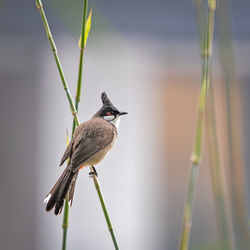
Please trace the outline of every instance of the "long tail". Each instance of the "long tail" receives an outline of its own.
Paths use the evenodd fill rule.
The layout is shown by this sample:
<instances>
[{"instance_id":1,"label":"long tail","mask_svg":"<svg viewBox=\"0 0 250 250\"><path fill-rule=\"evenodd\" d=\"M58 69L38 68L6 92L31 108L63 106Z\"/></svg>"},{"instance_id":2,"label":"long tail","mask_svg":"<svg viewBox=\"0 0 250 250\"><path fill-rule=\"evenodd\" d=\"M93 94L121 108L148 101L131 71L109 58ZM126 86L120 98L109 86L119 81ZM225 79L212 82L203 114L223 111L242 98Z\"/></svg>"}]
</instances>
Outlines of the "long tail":
<instances>
[{"instance_id":1,"label":"long tail","mask_svg":"<svg viewBox=\"0 0 250 250\"><path fill-rule=\"evenodd\" d=\"M49 211L55 207L54 211L55 215L57 215L61 213L64 204L64 200L70 189L70 206L72 203L73 195L74 191L75 183L78 173L78 171L74 173L72 170L67 167L66 167L64 171L56 183L46 197L45 202L47 203L46 207L46 211ZM73 191L72 193L72 189L73 187Z\"/></svg>"}]
</instances>

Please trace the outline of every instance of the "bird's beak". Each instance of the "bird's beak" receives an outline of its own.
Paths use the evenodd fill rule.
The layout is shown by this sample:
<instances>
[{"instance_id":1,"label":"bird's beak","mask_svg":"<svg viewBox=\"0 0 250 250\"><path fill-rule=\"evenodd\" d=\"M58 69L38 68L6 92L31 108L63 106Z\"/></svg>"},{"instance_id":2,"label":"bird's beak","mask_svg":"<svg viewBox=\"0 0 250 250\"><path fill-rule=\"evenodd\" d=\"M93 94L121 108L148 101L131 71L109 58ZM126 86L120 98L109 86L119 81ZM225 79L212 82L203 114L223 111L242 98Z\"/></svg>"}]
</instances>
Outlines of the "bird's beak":
<instances>
[{"instance_id":1,"label":"bird's beak","mask_svg":"<svg viewBox=\"0 0 250 250\"><path fill-rule=\"evenodd\" d=\"M119 112L119 116L120 116L128 114L127 112Z\"/></svg>"}]
</instances>

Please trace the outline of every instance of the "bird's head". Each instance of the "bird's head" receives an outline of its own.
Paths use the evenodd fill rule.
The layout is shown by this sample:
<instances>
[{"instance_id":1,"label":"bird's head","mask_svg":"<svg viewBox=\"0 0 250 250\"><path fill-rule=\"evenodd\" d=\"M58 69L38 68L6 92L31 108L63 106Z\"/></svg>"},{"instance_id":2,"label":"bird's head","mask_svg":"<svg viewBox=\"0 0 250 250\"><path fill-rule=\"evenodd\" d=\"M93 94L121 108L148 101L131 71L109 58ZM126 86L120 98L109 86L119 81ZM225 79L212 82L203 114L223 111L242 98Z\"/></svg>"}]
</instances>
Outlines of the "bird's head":
<instances>
[{"instance_id":1,"label":"bird's head","mask_svg":"<svg viewBox=\"0 0 250 250\"><path fill-rule=\"evenodd\" d=\"M116 126L118 128L120 120L120 116L127 114L129 113L125 112L122 112L117 109L111 102L106 93L107 92L102 92L101 97L103 104L103 105L100 109L94 116L95 117L100 117Z\"/></svg>"}]
</instances>

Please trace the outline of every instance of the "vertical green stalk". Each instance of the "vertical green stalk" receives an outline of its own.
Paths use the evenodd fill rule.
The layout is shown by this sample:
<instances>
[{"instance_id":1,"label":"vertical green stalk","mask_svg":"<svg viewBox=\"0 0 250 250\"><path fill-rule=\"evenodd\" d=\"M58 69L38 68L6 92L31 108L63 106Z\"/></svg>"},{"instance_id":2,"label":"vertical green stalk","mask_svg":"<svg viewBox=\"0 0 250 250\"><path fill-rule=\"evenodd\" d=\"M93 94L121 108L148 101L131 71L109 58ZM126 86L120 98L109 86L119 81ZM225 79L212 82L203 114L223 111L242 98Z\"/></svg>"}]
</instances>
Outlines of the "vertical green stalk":
<instances>
[{"instance_id":1,"label":"vertical green stalk","mask_svg":"<svg viewBox=\"0 0 250 250\"><path fill-rule=\"evenodd\" d=\"M62 229L63 227L63 235L62 246L62 250L66 250L67 233L68 225L68 221L69 209L68 194L65 199L63 218ZM69 145L69 141L68 130L66 132L66 146L68 146ZM67 159L67 165L69 160L70 159Z\"/></svg>"},{"instance_id":2,"label":"vertical green stalk","mask_svg":"<svg viewBox=\"0 0 250 250\"><path fill-rule=\"evenodd\" d=\"M85 45L85 31L87 15L88 4L88 0L84 0L83 8L83 12L82 17L83 15L82 22L82 31L81 36L80 51L79 62L78 77L76 94L75 101L75 107L78 112L78 107L80 100L81 93L82 77L83 61ZM75 120L73 120L72 135L74 133L76 126Z\"/></svg>"},{"instance_id":3,"label":"vertical green stalk","mask_svg":"<svg viewBox=\"0 0 250 250\"><path fill-rule=\"evenodd\" d=\"M75 122L77 127L80 124L75 106L72 99L63 71L61 65L57 52L57 50L51 33L43 8L41 0L35 0L36 6L40 14L45 28L46 34L50 43L56 62L57 66L62 82L64 88L68 99L71 111ZM104 199L100 189L100 186L96 175L93 175L93 179L98 195L102 208L107 224L110 232L115 249L117 250L119 249L117 243L115 236L108 213L108 211L104 202ZM80 101L81 80L82 76L81 75L78 79L79 86L77 95L77 99L76 103ZM67 228L68 226L68 212L67 209L64 213L64 220L63 227ZM81 68L79 65L79 74L82 74L82 67L83 53L82 56L80 56ZM66 231L65 229L63 238L64 236L63 244L66 249L66 241L67 229ZM87 10L87 3L85 2L84 6L84 10L86 8ZM85 31L82 37L83 43L85 39L84 40ZM90 166L91 172L94 172L93 168L91 167ZM80 47L84 49L82 45L82 41ZM85 20L86 20L86 15L84 16ZM68 206L68 202L67 205L65 206ZM85 22L84 25L85 27Z\"/></svg>"},{"instance_id":4,"label":"vertical green stalk","mask_svg":"<svg viewBox=\"0 0 250 250\"><path fill-rule=\"evenodd\" d=\"M240 130L237 117L240 108L237 106L238 90L236 85L237 81L233 48L232 38L230 26L230 21L228 11L228 0L221 0L218 10L218 22L219 52L225 88L227 124L228 148L227 147L229 158L228 167L231 201L232 217L233 221L234 233L236 248L238 250L250 249L250 245L248 232L245 196L245 174L243 166L242 153L242 148L239 141L239 130Z\"/></svg>"},{"instance_id":5,"label":"vertical green stalk","mask_svg":"<svg viewBox=\"0 0 250 250\"><path fill-rule=\"evenodd\" d=\"M68 221L69 209L68 196L66 196L64 207L63 222L62 226L63 230L63 234L62 249L64 250L66 249L67 233L68 225Z\"/></svg>"},{"instance_id":6,"label":"vertical green stalk","mask_svg":"<svg viewBox=\"0 0 250 250\"><path fill-rule=\"evenodd\" d=\"M81 35L82 39L80 51L79 67L78 78L76 94L75 103L75 108L78 113L78 105L80 101L81 90L82 78L83 55L84 49L85 33L87 10L88 0L84 0L83 8L82 23L82 33ZM63 230L63 236L62 245L62 249L65 250L66 248L67 231L68 227L69 206L68 201L68 197L67 195L64 204L64 213L62 226ZM76 126L75 118L74 120L73 118L72 135L73 136Z\"/></svg>"},{"instance_id":7,"label":"vertical green stalk","mask_svg":"<svg viewBox=\"0 0 250 250\"><path fill-rule=\"evenodd\" d=\"M193 152L191 158L192 165L189 183L187 196L184 208L182 227L182 230L180 238L180 243L179 250L188 250L191 229L192 221L192 214L194 202L194 194L197 184L197 182L201 157L202 142L204 119L205 108L207 95L207 91L209 87L210 77L210 58L212 54L213 31L214 23L214 15L216 7L216 0L208 0L208 16L206 25L206 29L204 35L204 40L203 47L201 51L202 59L203 60L202 67L202 86L200 96L199 98L198 113L196 131L195 142Z\"/></svg>"},{"instance_id":8,"label":"vertical green stalk","mask_svg":"<svg viewBox=\"0 0 250 250\"><path fill-rule=\"evenodd\" d=\"M217 219L218 226L220 238L220 244L222 250L231 250L230 224L228 215L228 211L226 198L227 198L225 191L225 180L223 174L223 170L220 163L219 154L219 149L217 135L216 122L213 91L212 80L210 86L208 93L206 113L205 115L206 119L206 130L208 146L211 175L214 197ZM204 23L205 11L204 0L196 0L194 1L196 12L196 14L201 46L202 47L203 42Z\"/></svg>"},{"instance_id":9,"label":"vertical green stalk","mask_svg":"<svg viewBox=\"0 0 250 250\"><path fill-rule=\"evenodd\" d=\"M212 83L209 90L206 114L206 124L207 122L206 130L208 145L209 159L213 188L217 220L220 238L221 250L228 250L232 249L232 240L230 236L230 224L228 216L228 209L226 203L225 182L223 175L223 171L221 167L219 156L219 149L217 136L216 121L215 114L214 99L212 87Z\"/></svg>"}]
</instances>

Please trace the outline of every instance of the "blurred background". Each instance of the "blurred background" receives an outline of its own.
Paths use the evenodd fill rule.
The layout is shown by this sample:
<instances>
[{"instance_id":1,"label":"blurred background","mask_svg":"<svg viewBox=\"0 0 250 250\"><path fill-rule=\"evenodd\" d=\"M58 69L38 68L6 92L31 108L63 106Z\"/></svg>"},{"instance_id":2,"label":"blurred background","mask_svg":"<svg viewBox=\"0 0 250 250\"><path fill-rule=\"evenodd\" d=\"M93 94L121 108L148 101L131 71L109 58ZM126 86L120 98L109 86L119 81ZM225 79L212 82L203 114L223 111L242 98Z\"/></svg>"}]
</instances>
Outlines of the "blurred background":
<instances>
[{"instance_id":1,"label":"blurred background","mask_svg":"<svg viewBox=\"0 0 250 250\"><path fill-rule=\"evenodd\" d=\"M194 1L141 1L96 1L92 0L88 6L93 8L93 20L84 59L82 98L79 109L79 117L82 122L88 119L101 107L100 93L106 91L112 102L120 109L130 114L121 120L117 142L111 153L97 168L102 189L120 247L127 250L177 249L181 227L183 209L191 167L190 158L193 146L197 112L197 103L201 79L201 68L200 49ZM62 215L58 216L45 212L44 198L61 173L59 163L66 146L66 128L71 132L72 119L68 104L39 13L36 9L34 1L14 1L0 0L0 112L1 116L0 145L1 166L0 185L1 206L0 211L0 249L60 249L62 238ZM250 70L250 4L248 0L224 1L220 1L215 26L215 40L213 62L213 84L221 166L224 180L223 185L225 190L230 226L236 223L232 220L235 211L241 216L236 227L246 232L250 212L249 171L250 127ZM113 249L111 240L92 180L88 176L89 169L85 168L79 175L73 205L70 211L67 249ZM78 42L81 26L82 1L43 0L44 7L71 92L74 98L77 80L79 53ZM221 249L208 156L206 136L196 195L190 243L190 250ZM227 122L228 116L225 82L233 79L232 97L233 143L228 140ZM223 54L227 56L226 64L219 46L220 37L227 37L228 26L232 33L232 49ZM238 188L234 189L230 167L230 146L235 148L235 184ZM237 196L239 206L237 211L231 205ZM235 241L232 229L229 225L231 244ZM225 68L230 69L225 75Z\"/></svg>"}]
</instances>

